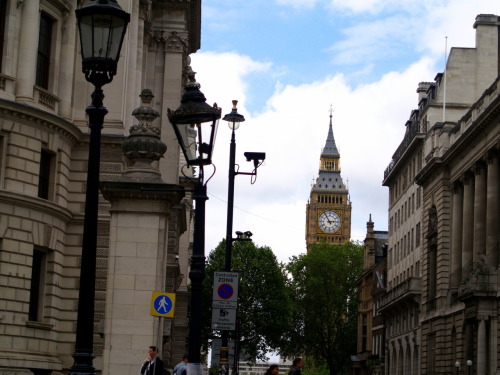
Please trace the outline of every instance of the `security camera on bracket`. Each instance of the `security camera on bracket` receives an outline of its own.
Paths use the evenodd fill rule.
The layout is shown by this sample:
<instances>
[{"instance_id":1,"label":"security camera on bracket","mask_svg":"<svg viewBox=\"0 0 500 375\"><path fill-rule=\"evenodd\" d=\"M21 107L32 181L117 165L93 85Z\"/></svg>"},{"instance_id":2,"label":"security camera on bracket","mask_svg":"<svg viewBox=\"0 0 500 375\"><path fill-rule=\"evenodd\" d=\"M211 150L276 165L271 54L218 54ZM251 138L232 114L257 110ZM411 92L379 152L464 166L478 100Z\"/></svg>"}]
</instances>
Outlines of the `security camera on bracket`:
<instances>
[{"instance_id":1,"label":"security camera on bracket","mask_svg":"<svg viewBox=\"0 0 500 375\"><path fill-rule=\"evenodd\" d=\"M247 161L252 161L254 162L254 166L256 169L259 165L259 161L260 162L265 160L266 154L263 152L245 152L244 155L246 157Z\"/></svg>"}]
</instances>

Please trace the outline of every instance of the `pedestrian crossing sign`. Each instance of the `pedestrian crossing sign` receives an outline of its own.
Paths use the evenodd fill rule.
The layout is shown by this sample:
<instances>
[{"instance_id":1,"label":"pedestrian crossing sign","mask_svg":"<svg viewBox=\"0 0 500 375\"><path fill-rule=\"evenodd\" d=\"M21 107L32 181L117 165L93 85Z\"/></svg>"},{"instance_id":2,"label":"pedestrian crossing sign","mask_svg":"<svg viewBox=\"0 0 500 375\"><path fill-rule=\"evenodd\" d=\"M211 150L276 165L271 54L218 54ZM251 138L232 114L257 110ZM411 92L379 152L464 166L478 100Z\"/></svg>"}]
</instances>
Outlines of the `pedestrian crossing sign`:
<instances>
[{"instance_id":1,"label":"pedestrian crossing sign","mask_svg":"<svg viewBox=\"0 0 500 375\"><path fill-rule=\"evenodd\" d=\"M175 297L176 297L175 293L170 293L155 291L153 291L152 294L150 314L153 316L168 317L174 317L175 301Z\"/></svg>"}]
</instances>

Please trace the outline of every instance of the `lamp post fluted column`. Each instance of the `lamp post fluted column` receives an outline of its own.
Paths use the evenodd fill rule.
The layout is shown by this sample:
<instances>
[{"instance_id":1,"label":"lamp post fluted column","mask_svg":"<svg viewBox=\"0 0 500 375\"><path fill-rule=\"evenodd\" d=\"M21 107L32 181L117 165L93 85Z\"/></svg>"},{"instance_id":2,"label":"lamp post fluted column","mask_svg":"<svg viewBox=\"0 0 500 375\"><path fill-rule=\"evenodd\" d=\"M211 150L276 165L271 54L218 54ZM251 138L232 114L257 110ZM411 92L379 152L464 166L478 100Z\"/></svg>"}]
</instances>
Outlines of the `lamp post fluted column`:
<instances>
[{"instance_id":1,"label":"lamp post fluted column","mask_svg":"<svg viewBox=\"0 0 500 375\"><path fill-rule=\"evenodd\" d=\"M71 371L71 375L96 374L92 363L94 358L93 349L95 286L97 243L100 154L101 132L104 122L104 117L108 112L103 103L104 95L101 87L111 82L116 74L119 57L128 24L130 20L130 14L124 11L115 0L99 0L99 2L91 1L75 11L78 23L82 60L82 70L85 75L86 80L94 85L95 89L92 95L92 104L85 110L89 117L89 149L86 194L81 261L79 293L74 361Z\"/></svg>"},{"instance_id":2,"label":"lamp post fluted column","mask_svg":"<svg viewBox=\"0 0 500 375\"><path fill-rule=\"evenodd\" d=\"M201 324L202 302L202 285L205 274L205 250L204 246L205 240L205 203L208 198L206 186L201 181L195 185L193 198L195 202L195 213L193 243L193 249L191 261L191 269L189 275L191 282L190 328L189 333L189 362L198 364L201 363Z\"/></svg>"},{"instance_id":3,"label":"lamp post fluted column","mask_svg":"<svg viewBox=\"0 0 500 375\"><path fill-rule=\"evenodd\" d=\"M99 176L101 131L103 127L104 118L108 111L103 105L103 90L97 86L92 96L92 104L85 110L89 117L90 138L89 142L88 165L86 194L82 249L80 282L75 351L74 357L75 362L72 368L72 374L94 374L95 370L92 364L94 356L93 349L94 315L96 262L98 217Z\"/></svg>"}]
</instances>

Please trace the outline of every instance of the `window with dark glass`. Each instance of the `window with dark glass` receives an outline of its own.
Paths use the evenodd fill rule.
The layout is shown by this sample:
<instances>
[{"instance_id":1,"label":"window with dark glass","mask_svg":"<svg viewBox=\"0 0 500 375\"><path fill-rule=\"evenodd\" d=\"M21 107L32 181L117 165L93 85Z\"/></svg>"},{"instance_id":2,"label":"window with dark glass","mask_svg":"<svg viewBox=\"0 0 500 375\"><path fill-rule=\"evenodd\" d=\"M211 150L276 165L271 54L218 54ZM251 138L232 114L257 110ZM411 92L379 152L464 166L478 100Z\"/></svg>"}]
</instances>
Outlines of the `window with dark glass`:
<instances>
[{"instance_id":1,"label":"window with dark glass","mask_svg":"<svg viewBox=\"0 0 500 375\"><path fill-rule=\"evenodd\" d=\"M49 152L45 150L41 151L40 163L39 180L38 193L38 197L45 199L49 199L49 193L51 185L51 178L53 170L52 166L54 155Z\"/></svg>"},{"instance_id":2,"label":"window with dark glass","mask_svg":"<svg viewBox=\"0 0 500 375\"><path fill-rule=\"evenodd\" d=\"M0 183L1 183L3 176L4 172L3 168L4 162L4 146L5 138L2 133L1 135L0 133Z\"/></svg>"},{"instance_id":3,"label":"window with dark glass","mask_svg":"<svg viewBox=\"0 0 500 375\"><path fill-rule=\"evenodd\" d=\"M0 72L2 71L3 67L3 55L4 43L6 32L5 33L6 19L6 10L7 0L0 0Z\"/></svg>"},{"instance_id":4,"label":"window with dark glass","mask_svg":"<svg viewBox=\"0 0 500 375\"><path fill-rule=\"evenodd\" d=\"M31 281L30 291L29 308L28 316L30 321L40 321L42 316L43 304L44 278L45 274L46 253L40 250L34 249L33 254Z\"/></svg>"},{"instance_id":5,"label":"window with dark glass","mask_svg":"<svg viewBox=\"0 0 500 375\"><path fill-rule=\"evenodd\" d=\"M38 50L36 70L36 85L45 89L48 89L49 79L50 62L50 58L52 35L52 30L54 21L45 13L41 12L39 34Z\"/></svg>"}]
</instances>

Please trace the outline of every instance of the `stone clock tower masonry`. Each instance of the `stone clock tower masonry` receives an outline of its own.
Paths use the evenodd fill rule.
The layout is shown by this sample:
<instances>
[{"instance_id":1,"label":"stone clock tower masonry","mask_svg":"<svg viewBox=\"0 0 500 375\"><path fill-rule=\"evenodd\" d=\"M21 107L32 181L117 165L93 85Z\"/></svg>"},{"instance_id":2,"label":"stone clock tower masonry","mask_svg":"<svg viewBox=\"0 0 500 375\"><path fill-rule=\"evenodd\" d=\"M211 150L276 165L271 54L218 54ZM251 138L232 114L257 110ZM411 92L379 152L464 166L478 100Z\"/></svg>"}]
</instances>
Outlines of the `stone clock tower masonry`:
<instances>
[{"instance_id":1,"label":"stone clock tower masonry","mask_svg":"<svg viewBox=\"0 0 500 375\"><path fill-rule=\"evenodd\" d=\"M332 125L332 111L330 111L330 120L327 140L320 157L320 164L318 176L315 182L312 186L306 210L306 244L323 242L332 243L344 243L350 240L351 232L351 205L348 188L344 183L341 176L340 159L340 155L335 142Z\"/></svg>"}]
</instances>

